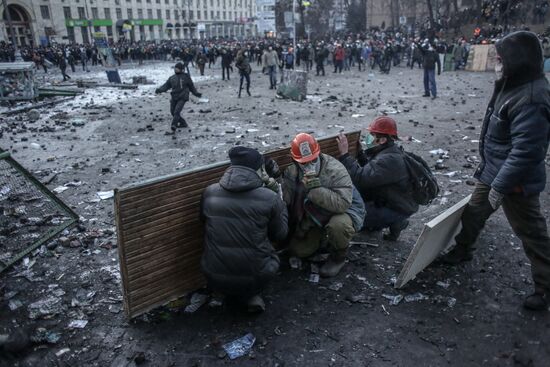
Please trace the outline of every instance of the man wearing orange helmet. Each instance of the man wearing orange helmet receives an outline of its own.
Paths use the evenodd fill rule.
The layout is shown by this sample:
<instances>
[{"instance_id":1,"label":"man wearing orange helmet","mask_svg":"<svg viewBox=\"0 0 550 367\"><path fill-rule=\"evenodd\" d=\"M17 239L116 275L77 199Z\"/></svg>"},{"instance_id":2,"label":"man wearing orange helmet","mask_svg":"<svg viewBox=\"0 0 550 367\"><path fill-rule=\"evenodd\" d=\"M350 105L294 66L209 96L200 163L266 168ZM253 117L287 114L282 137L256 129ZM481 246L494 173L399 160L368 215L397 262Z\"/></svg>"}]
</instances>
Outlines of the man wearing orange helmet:
<instances>
[{"instance_id":1,"label":"man wearing orange helmet","mask_svg":"<svg viewBox=\"0 0 550 367\"><path fill-rule=\"evenodd\" d=\"M284 171L282 184L283 198L289 209L289 223L291 227L289 233L289 250L295 257L306 258L317 252L320 248L325 247L329 250L330 254L328 261L319 270L320 276L329 277L337 275L344 265L350 240L353 235L361 228L364 216L364 207L359 194L353 195L353 186L349 175L343 165L331 156L321 153L319 144L310 134L300 133L294 139L291 144L291 155L294 162Z\"/></svg>"},{"instance_id":2,"label":"man wearing orange helmet","mask_svg":"<svg viewBox=\"0 0 550 367\"><path fill-rule=\"evenodd\" d=\"M355 186L359 191L365 202L366 212L364 228L375 230L389 228L389 233L384 235L384 239L393 241L397 240L402 230L408 226L408 218L418 210L418 205L411 195L410 179L402 151L395 142L398 138L396 122L388 116L382 116L375 119L368 128L368 133L362 137L361 143L362 147L356 159L350 156L348 152L348 142L346 136L342 133L337 139L340 156L340 160L347 169Z\"/></svg>"}]
</instances>

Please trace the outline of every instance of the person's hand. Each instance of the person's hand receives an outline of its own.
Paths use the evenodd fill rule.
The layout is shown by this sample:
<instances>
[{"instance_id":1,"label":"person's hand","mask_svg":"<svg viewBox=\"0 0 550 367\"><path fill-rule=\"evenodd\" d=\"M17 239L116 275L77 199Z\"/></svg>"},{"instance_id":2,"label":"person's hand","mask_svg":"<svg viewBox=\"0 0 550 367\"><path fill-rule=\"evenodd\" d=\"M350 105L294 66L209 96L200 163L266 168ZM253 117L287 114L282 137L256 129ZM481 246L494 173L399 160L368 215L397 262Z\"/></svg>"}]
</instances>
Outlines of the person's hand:
<instances>
[{"instance_id":1,"label":"person's hand","mask_svg":"<svg viewBox=\"0 0 550 367\"><path fill-rule=\"evenodd\" d=\"M203 97L202 96L202 93L198 93L195 95L199 98Z\"/></svg>"},{"instance_id":2,"label":"person's hand","mask_svg":"<svg viewBox=\"0 0 550 367\"><path fill-rule=\"evenodd\" d=\"M265 169L267 173L270 177L277 178L281 176L281 172L279 167L276 161L271 158L266 156L264 159L265 161Z\"/></svg>"},{"instance_id":3,"label":"person's hand","mask_svg":"<svg viewBox=\"0 0 550 367\"><path fill-rule=\"evenodd\" d=\"M155 89L155 94L160 94L161 93L159 89L157 89L159 88Z\"/></svg>"},{"instance_id":4,"label":"person's hand","mask_svg":"<svg viewBox=\"0 0 550 367\"><path fill-rule=\"evenodd\" d=\"M344 133L340 133L338 137L336 139L338 146L339 155L341 156L347 154L349 150L348 141L346 136Z\"/></svg>"},{"instance_id":5,"label":"person's hand","mask_svg":"<svg viewBox=\"0 0 550 367\"><path fill-rule=\"evenodd\" d=\"M304 185L308 191L321 186L320 180L318 177L308 176L304 176L302 180L302 181L304 184Z\"/></svg>"},{"instance_id":6,"label":"person's hand","mask_svg":"<svg viewBox=\"0 0 550 367\"><path fill-rule=\"evenodd\" d=\"M488 200L491 206L494 210L498 209L502 203L504 196L503 194L497 191L493 188L491 188L488 196Z\"/></svg>"}]
</instances>

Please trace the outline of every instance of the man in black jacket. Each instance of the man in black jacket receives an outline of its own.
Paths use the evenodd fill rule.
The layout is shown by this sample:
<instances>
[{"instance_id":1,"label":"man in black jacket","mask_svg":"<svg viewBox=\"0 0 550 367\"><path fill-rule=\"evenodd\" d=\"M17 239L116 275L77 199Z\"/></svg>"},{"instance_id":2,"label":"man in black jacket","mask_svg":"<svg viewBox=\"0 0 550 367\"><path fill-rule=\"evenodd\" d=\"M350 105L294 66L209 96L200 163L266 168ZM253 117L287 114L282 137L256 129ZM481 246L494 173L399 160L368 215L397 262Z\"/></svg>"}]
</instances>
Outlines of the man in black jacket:
<instances>
[{"instance_id":1,"label":"man in black jacket","mask_svg":"<svg viewBox=\"0 0 550 367\"><path fill-rule=\"evenodd\" d=\"M268 281L276 275L280 262L271 243L284 240L288 232L288 214L280 193L280 186L267 176L262 156L254 149L242 147L234 147L229 152L231 165L225 172L220 182L209 186L204 192L201 205L201 215L205 223L205 245L201 266L211 288L225 295L245 298L249 311L264 311L265 305L260 294Z\"/></svg>"},{"instance_id":2,"label":"man in black jacket","mask_svg":"<svg viewBox=\"0 0 550 367\"><path fill-rule=\"evenodd\" d=\"M550 293L550 240L545 219L541 212L539 197L546 185L545 159L550 141L550 86L543 72L541 44L534 33L522 31L510 34L496 43L497 63L495 69L498 75L493 94L488 106L481 132L479 149L481 162L474 175L478 180L471 199L462 215L462 231L455 237L456 247L442 259L445 263L454 264L471 260L475 242L487 219L502 205L506 216L514 232L521 240L527 256L531 262L531 269L534 285L534 293L525 299L524 306L529 309L547 310Z\"/></svg>"},{"instance_id":3,"label":"man in black jacket","mask_svg":"<svg viewBox=\"0 0 550 367\"><path fill-rule=\"evenodd\" d=\"M435 75L435 69L437 64L437 74L440 75L441 71L441 64L439 56L432 44L427 41L423 46L417 45L423 56L424 80L424 97L430 97L430 91L432 99L437 98L437 89Z\"/></svg>"},{"instance_id":4,"label":"man in black jacket","mask_svg":"<svg viewBox=\"0 0 550 367\"><path fill-rule=\"evenodd\" d=\"M174 135L177 128L180 127L189 127L183 117L181 117L181 112L185 104L189 99L189 92L199 98L203 95L197 91L189 74L183 72L184 65L180 62L175 65L175 74L168 79L163 85L155 90L156 95L157 94L165 92L171 89L170 111L173 118L171 125L171 132L165 133L168 135Z\"/></svg>"},{"instance_id":5,"label":"man in black jacket","mask_svg":"<svg viewBox=\"0 0 550 367\"><path fill-rule=\"evenodd\" d=\"M411 193L409 175L402 151L395 142L397 138L397 131L396 122L391 118L384 115L375 119L368 128L369 133L363 138L362 146L364 149L359 152L357 160L348 154L348 142L346 136L342 134L337 138L340 160L349 172L354 185L359 191L365 203L366 213L363 229L379 230L385 228L389 228L389 233L384 235L384 239L396 242L402 230L409 226L408 218L418 210L418 205L413 198Z\"/></svg>"}]
</instances>

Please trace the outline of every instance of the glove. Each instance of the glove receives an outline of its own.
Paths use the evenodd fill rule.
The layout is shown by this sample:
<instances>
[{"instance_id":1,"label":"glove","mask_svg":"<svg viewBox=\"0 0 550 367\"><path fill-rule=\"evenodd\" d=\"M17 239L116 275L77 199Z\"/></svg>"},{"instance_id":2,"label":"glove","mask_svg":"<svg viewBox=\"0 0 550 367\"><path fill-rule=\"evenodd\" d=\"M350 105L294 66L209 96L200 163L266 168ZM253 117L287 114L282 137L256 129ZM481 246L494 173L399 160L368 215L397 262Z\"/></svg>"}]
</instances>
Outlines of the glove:
<instances>
[{"instance_id":1,"label":"glove","mask_svg":"<svg viewBox=\"0 0 550 367\"><path fill-rule=\"evenodd\" d=\"M279 167L276 161L271 158L266 156L264 159L265 163L265 169L267 173L270 177L277 178L281 176L281 172Z\"/></svg>"},{"instance_id":2,"label":"glove","mask_svg":"<svg viewBox=\"0 0 550 367\"><path fill-rule=\"evenodd\" d=\"M202 96L202 93L198 93L195 95L199 98L203 97Z\"/></svg>"},{"instance_id":3,"label":"glove","mask_svg":"<svg viewBox=\"0 0 550 367\"><path fill-rule=\"evenodd\" d=\"M504 195L497 191L493 188L491 188L491 189L488 196L488 200L491 206L494 210L497 210L500 206L504 197Z\"/></svg>"},{"instance_id":4,"label":"glove","mask_svg":"<svg viewBox=\"0 0 550 367\"><path fill-rule=\"evenodd\" d=\"M158 88L155 90L155 94L160 94L161 93L159 89Z\"/></svg>"},{"instance_id":5,"label":"glove","mask_svg":"<svg viewBox=\"0 0 550 367\"><path fill-rule=\"evenodd\" d=\"M309 177L305 176L303 179L303 182L305 186L308 191L321 186L320 179L317 177Z\"/></svg>"},{"instance_id":6,"label":"glove","mask_svg":"<svg viewBox=\"0 0 550 367\"><path fill-rule=\"evenodd\" d=\"M265 187L279 194L280 187L278 183L275 179L271 178L269 178L265 183Z\"/></svg>"}]
</instances>

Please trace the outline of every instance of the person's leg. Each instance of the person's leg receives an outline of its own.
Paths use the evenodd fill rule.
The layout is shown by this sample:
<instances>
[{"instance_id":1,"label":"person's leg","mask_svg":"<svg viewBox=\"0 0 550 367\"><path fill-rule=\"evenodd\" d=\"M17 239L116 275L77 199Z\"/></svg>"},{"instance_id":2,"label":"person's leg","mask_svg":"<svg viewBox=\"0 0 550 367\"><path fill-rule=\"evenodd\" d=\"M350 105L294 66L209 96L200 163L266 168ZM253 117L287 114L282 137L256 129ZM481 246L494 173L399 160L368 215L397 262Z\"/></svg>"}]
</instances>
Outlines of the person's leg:
<instances>
[{"instance_id":1,"label":"person's leg","mask_svg":"<svg viewBox=\"0 0 550 367\"><path fill-rule=\"evenodd\" d=\"M424 91L424 96L428 96L430 95L429 84L429 71L428 69L424 69L424 80L423 78L424 83L424 87L425 93Z\"/></svg>"},{"instance_id":2,"label":"person's leg","mask_svg":"<svg viewBox=\"0 0 550 367\"><path fill-rule=\"evenodd\" d=\"M503 200L503 206L504 212L514 232L522 242L525 252L531 263L531 271L536 294L550 296L550 239L545 218L541 212L539 195L534 195L526 197L522 195L506 195Z\"/></svg>"},{"instance_id":3,"label":"person's leg","mask_svg":"<svg viewBox=\"0 0 550 367\"><path fill-rule=\"evenodd\" d=\"M245 77L244 75L245 74L241 72L240 74L240 78L239 89L238 95L239 99L241 97L241 93L243 85L243 81Z\"/></svg>"},{"instance_id":4,"label":"person's leg","mask_svg":"<svg viewBox=\"0 0 550 367\"><path fill-rule=\"evenodd\" d=\"M345 213L332 216L329 222L324 228L328 239L328 248L330 252L329 260L319 269L319 274L324 277L332 277L337 275L344 266L349 246L349 242L355 233L355 229L351 218L348 214Z\"/></svg>"},{"instance_id":5,"label":"person's leg","mask_svg":"<svg viewBox=\"0 0 550 367\"><path fill-rule=\"evenodd\" d=\"M225 80L225 68L226 67L222 66L222 80Z\"/></svg>"},{"instance_id":6,"label":"person's leg","mask_svg":"<svg viewBox=\"0 0 550 367\"><path fill-rule=\"evenodd\" d=\"M436 98L437 96L437 90L435 76L435 69L429 71L429 80L431 93L433 98Z\"/></svg>"},{"instance_id":7,"label":"person's leg","mask_svg":"<svg viewBox=\"0 0 550 367\"><path fill-rule=\"evenodd\" d=\"M246 73L245 75L246 83L246 89L248 96L251 96L250 89L250 74Z\"/></svg>"},{"instance_id":8,"label":"person's leg","mask_svg":"<svg viewBox=\"0 0 550 367\"><path fill-rule=\"evenodd\" d=\"M303 235L300 233L295 234L290 241L288 248L292 255L303 259L309 257L318 251L324 234L320 227L314 225L308 230Z\"/></svg>"},{"instance_id":9,"label":"person's leg","mask_svg":"<svg viewBox=\"0 0 550 367\"><path fill-rule=\"evenodd\" d=\"M378 207L372 202L366 202L365 207L366 213L363 227L364 229L379 230L390 227L392 224L401 222L409 217L401 213L395 211L386 207Z\"/></svg>"},{"instance_id":10,"label":"person's leg","mask_svg":"<svg viewBox=\"0 0 550 367\"><path fill-rule=\"evenodd\" d=\"M475 249L475 243L481 231L484 227L487 220L495 210L491 206L488 200L488 197L491 187L480 182L477 182L475 188L470 200L463 211L461 218L462 228L455 238L456 245L448 254L443 257L443 261L449 264L457 264L463 261L467 261L472 259L472 254Z\"/></svg>"}]
</instances>

